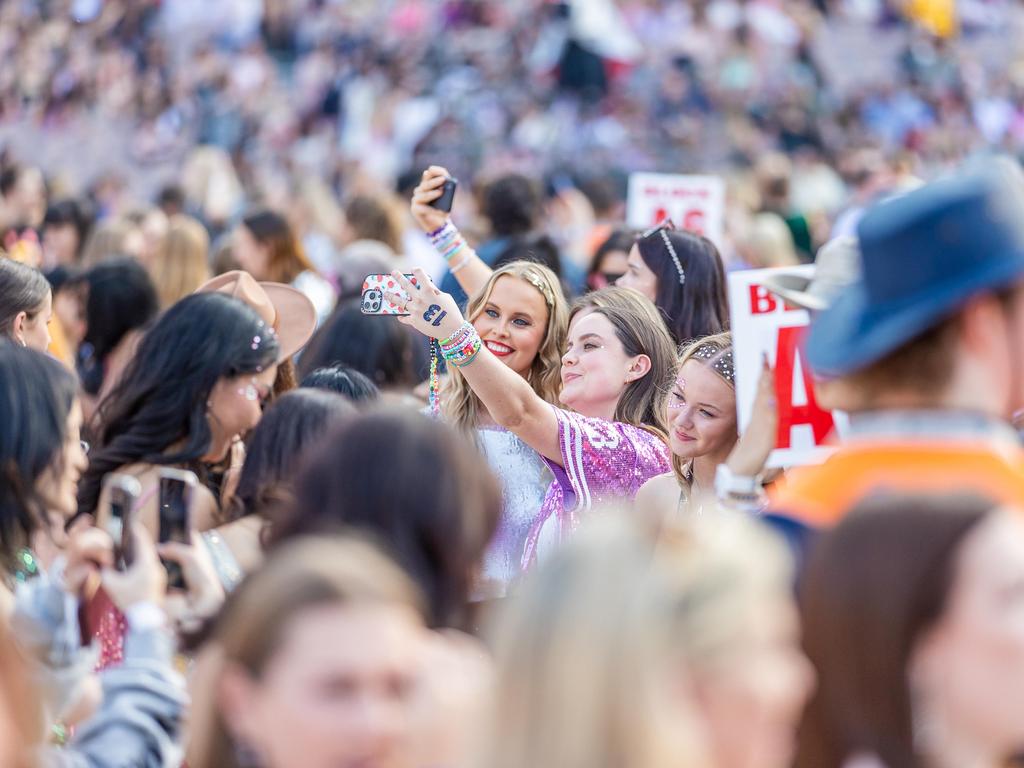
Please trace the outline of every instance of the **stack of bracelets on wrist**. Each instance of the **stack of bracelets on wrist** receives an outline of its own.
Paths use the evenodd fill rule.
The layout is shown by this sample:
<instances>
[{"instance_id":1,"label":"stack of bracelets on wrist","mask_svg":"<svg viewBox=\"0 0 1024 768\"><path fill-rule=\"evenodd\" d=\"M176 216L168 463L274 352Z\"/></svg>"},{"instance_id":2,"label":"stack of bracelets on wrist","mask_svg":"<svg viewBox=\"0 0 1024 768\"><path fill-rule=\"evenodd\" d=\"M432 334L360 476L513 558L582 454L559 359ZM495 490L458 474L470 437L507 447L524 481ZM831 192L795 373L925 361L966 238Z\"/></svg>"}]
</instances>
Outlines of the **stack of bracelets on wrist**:
<instances>
[{"instance_id":1,"label":"stack of bracelets on wrist","mask_svg":"<svg viewBox=\"0 0 1024 768\"><path fill-rule=\"evenodd\" d=\"M471 323L465 321L451 336L440 341L440 347L442 355L448 364L462 368L474 360L482 347L482 343L479 335Z\"/></svg>"},{"instance_id":2,"label":"stack of bracelets on wrist","mask_svg":"<svg viewBox=\"0 0 1024 768\"><path fill-rule=\"evenodd\" d=\"M456 265L451 266L453 259L461 252L466 249L467 245L461 234L454 224L449 220L439 229L428 234L433 246L444 258L449 265L450 272L454 274L465 266L469 262L471 254L467 252Z\"/></svg>"}]
</instances>

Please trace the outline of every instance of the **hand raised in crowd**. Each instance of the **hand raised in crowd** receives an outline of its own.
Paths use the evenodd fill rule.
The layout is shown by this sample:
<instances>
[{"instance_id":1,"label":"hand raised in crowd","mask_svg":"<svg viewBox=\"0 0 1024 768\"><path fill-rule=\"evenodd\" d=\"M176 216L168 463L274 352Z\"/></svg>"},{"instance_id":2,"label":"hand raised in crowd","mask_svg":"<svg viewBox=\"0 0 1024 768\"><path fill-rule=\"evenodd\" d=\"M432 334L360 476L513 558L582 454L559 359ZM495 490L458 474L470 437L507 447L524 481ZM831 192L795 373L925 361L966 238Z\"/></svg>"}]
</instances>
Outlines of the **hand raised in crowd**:
<instances>
[{"instance_id":1,"label":"hand raised in crowd","mask_svg":"<svg viewBox=\"0 0 1024 768\"><path fill-rule=\"evenodd\" d=\"M746 430L737 442L726 463L735 476L752 477L760 475L777 441L778 421L778 412L774 372L765 356L763 360L762 370L758 383L751 418Z\"/></svg>"},{"instance_id":2,"label":"hand raised in crowd","mask_svg":"<svg viewBox=\"0 0 1024 768\"><path fill-rule=\"evenodd\" d=\"M443 184L450 175L444 167L434 165L429 167L423 174L420 183L414 190L410 208L413 216L424 232L434 232L444 226L449 218L449 214L430 205L434 201L441 197Z\"/></svg>"},{"instance_id":3,"label":"hand raised in crowd","mask_svg":"<svg viewBox=\"0 0 1024 768\"><path fill-rule=\"evenodd\" d=\"M225 593L207 550L203 545L197 532L193 531L191 545L178 542L168 542L158 545L158 553L162 558L180 564L187 588L185 592L173 591L166 597L165 608L173 624L185 630L192 629L203 620L215 614L224 602Z\"/></svg>"},{"instance_id":4,"label":"hand raised in crowd","mask_svg":"<svg viewBox=\"0 0 1024 768\"><path fill-rule=\"evenodd\" d=\"M117 607L123 612L132 606L141 603L163 604L165 596L167 579L165 570L160 561L154 544L144 530L135 527L132 532L133 546L133 563L123 572L107 567L103 569L102 580L104 588Z\"/></svg>"},{"instance_id":5,"label":"hand raised in crowd","mask_svg":"<svg viewBox=\"0 0 1024 768\"><path fill-rule=\"evenodd\" d=\"M416 268L413 272L419 283L418 288L399 271L392 272L392 276L399 285L403 293L386 293L386 298L406 310L409 314L398 318L402 323L413 327L428 337L439 339L450 337L464 322L463 316L453 297L437 288L422 269Z\"/></svg>"}]
</instances>

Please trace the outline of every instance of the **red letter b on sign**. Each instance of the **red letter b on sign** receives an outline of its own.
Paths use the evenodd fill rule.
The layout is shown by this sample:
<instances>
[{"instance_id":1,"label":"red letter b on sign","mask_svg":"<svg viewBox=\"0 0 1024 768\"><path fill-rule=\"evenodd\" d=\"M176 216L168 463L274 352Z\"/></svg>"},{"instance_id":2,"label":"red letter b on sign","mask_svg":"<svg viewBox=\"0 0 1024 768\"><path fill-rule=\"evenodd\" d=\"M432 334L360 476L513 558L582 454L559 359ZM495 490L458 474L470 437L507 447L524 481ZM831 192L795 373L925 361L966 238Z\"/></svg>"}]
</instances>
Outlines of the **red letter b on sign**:
<instances>
[{"instance_id":1,"label":"red letter b on sign","mask_svg":"<svg viewBox=\"0 0 1024 768\"><path fill-rule=\"evenodd\" d=\"M766 314L774 311L778 308L778 303L774 295L762 286L754 284L749 285L751 314Z\"/></svg>"}]
</instances>

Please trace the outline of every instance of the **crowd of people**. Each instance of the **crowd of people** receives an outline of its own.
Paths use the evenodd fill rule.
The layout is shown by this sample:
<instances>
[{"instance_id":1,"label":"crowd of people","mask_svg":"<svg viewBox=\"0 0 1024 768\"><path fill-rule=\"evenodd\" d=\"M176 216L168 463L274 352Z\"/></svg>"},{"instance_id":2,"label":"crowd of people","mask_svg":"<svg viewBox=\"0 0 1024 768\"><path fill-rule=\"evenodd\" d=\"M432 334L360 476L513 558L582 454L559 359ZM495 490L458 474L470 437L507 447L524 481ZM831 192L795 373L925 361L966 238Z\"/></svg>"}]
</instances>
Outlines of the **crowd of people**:
<instances>
[{"instance_id":1,"label":"crowd of people","mask_svg":"<svg viewBox=\"0 0 1024 768\"><path fill-rule=\"evenodd\" d=\"M59 0L0 4L0 49L18 64L0 73L0 251L0 766L255 768L1008 768L1024 761L1024 292L1024 174L1017 159L1024 111L1016 70L972 57L1016 22L1016 7L998 0L939 2L308 2ZM770 467L782 418L773 360L765 359L742 425L737 368L751 341L731 325L729 272L777 266L762 282L777 302L811 317L801 352L816 405L849 416L821 463ZM619 171L695 164L726 177L730 196L720 242L663 221L645 232L626 226ZM852 27L908 41L896 78L839 87L821 46ZM94 173L89 158L47 156L60 136L85 136L98 125L123 156ZM18 152L17 127L35 129L37 153Z\"/></svg>"}]
</instances>

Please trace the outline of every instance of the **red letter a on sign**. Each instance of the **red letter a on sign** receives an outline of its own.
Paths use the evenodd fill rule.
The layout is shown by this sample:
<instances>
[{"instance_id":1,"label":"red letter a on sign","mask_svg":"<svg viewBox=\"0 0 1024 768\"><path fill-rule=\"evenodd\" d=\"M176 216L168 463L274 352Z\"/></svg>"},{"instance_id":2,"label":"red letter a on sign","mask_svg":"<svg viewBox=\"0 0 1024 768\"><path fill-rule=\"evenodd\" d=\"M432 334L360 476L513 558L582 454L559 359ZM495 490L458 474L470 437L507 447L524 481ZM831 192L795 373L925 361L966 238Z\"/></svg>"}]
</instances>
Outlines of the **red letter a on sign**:
<instances>
[{"instance_id":1,"label":"red letter a on sign","mask_svg":"<svg viewBox=\"0 0 1024 768\"><path fill-rule=\"evenodd\" d=\"M806 329L802 327L789 327L779 329L775 370L775 383L779 413L778 435L776 444L778 448L789 448L791 444L791 431L793 426L800 424L810 424L812 428L815 444L821 444L835 426L830 412L823 411L816 404L811 375L801 359L800 364L803 387L806 393L806 404L794 405L794 386L795 370L801 337Z\"/></svg>"}]
</instances>

